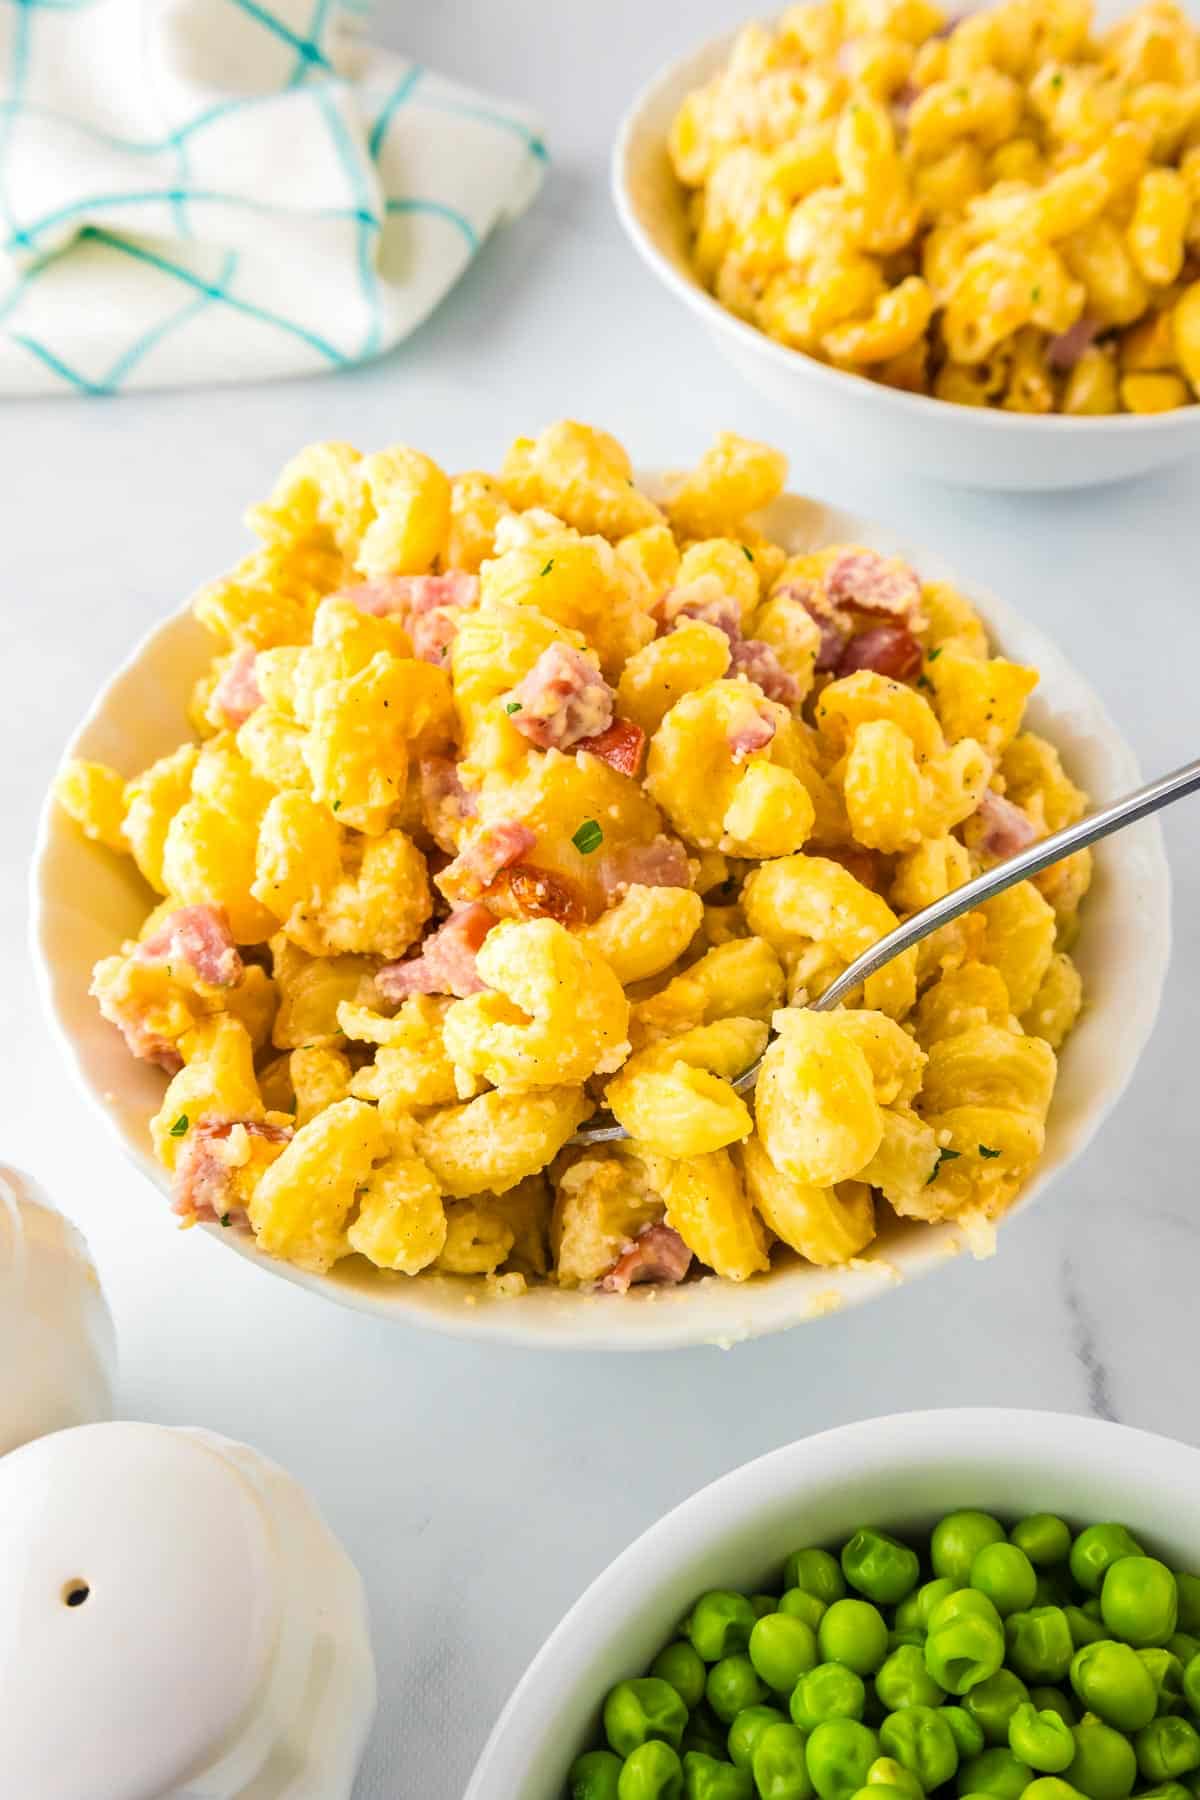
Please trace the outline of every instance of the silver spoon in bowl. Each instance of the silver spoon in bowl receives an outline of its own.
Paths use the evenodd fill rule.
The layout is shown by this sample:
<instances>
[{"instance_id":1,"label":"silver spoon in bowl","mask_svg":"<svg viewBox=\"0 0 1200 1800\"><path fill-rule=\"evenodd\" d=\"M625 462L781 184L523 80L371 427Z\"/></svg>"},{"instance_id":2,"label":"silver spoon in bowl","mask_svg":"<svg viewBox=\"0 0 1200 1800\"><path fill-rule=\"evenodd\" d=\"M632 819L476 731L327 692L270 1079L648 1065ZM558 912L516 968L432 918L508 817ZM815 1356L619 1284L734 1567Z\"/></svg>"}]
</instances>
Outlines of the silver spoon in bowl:
<instances>
[{"instance_id":1,"label":"silver spoon in bowl","mask_svg":"<svg viewBox=\"0 0 1200 1800\"><path fill-rule=\"evenodd\" d=\"M1010 887L1100 839L1200 789L1200 760L1196 760L1112 803L1001 862L906 919L856 959L819 997L807 1003L813 1011L832 1010L865 980L934 931ZM580 1127L569 1142L578 1145L620 1140L629 1134L605 1111ZM762 1065L761 1057L731 1084L739 1094L752 1092Z\"/></svg>"}]
</instances>

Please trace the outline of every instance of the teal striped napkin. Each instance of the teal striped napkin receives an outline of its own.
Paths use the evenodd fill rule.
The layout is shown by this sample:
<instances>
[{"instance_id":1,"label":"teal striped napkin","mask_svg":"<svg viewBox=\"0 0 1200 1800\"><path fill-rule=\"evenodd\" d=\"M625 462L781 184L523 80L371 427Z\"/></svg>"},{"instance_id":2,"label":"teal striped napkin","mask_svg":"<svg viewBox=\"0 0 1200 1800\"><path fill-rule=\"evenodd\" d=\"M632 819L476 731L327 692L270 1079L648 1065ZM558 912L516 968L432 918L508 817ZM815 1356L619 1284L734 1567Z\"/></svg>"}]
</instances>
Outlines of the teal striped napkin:
<instances>
[{"instance_id":1,"label":"teal striped napkin","mask_svg":"<svg viewBox=\"0 0 1200 1800\"><path fill-rule=\"evenodd\" d=\"M335 368L377 355L415 329L454 282L494 226L525 208L539 187L547 155L531 117L360 42L364 8L352 0L80 0L0 0L0 392L113 392L127 388L263 378Z\"/></svg>"}]
</instances>

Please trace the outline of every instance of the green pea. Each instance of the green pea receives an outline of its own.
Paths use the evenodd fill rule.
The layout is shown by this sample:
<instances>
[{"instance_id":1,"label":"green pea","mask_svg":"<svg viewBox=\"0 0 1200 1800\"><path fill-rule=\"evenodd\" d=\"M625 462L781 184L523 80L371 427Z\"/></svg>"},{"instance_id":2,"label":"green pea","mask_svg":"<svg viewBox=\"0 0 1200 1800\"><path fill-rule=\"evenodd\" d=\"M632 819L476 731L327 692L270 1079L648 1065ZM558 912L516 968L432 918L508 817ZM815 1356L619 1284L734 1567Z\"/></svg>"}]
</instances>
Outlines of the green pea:
<instances>
[{"instance_id":1,"label":"green pea","mask_svg":"<svg viewBox=\"0 0 1200 1800\"><path fill-rule=\"evenodd\" d=\"M880 1728L879 1739L882 1749L916 1777L927 1792L954 1776L959 1760L957 1746L951 1729L934 1708L924 1705L912 1705L889 1715Z\"/></svg>"},{"instance_id":2,"label":"green pea","mask_svg":"<svg viewBox=\"0 0 1200 1800\"><path fill-rule=\"evenodd\" d=\"M1200 1715L1200 1652L1189 1660L1184 1666L1183 1689L1185 1700L1193 1713Z\"/></svg>"},{"instance_id":3,"label":"green pea","mask_svg":"<svg viewBox=\"0 0 1200 1800\"><path fill-rule=\"evenodd\" d=\"M1149 1723L1157 1709L1157 1696L1151 1676L1136 1652L1126 1644L1105 1640L1086 1644L1074 1654L1070 1668L1071 1684L1084 1707L1109 1725L1126 1732L1135 1731Z\"/></svg>"},{"instance_id":4,"label":"green pea","mask_svg":"<svg viewBox=\"0 0 1200 1800\"><path fill-rule=\"evenodd\" d=\"M891 1711L914 1705L939 1706L945 1697L943 1691L927 1670L922 1650L914 1645L901 1645L889 1654L875 1677L875 1690L882 1704Z\"/></svg>"},{"instance_id":5,"label":"green pea","mask_svg":"<svg viewBox=\"0 0 1200 1800\"><path fill-rule=\"evenodd\" d=\"M1053 1514L1039 1513L1019 1520L1009 1534L1011 1542L1023 1551L1033 1565L1040 1570L1068 1562L1071 1546L1071 1532L1065 1521Z\"/></svg>"},{"instance_id":6,"label":"green pea","mask_svg":"<svg viewBox=\"0 0 1200 1800\"><path fill-rule=\"evenodd\" d=\"M1175 1576L1178 1591L1179 1629L1191 1635L1200 1633L1200 1577L1192 1573L1176 1571Z\"/></svg>"},{"instance_id":7,"label":"green pea","mask_svg":"<svg viewBox=\"0 0 1200 1800\"><path fill-rule=\"evenodd\" d=\"M897 1793L909 1796L909 1800L925 1800L924 1789L915 1775L903 1765L890 1756L880 1756L874 1761L868 1772L865 1792L874 1799L875 1791L881 1788L888 1794Z\"/></svg>"},{"instance_id":8,"label":"green pea","mask_svg":"<svg viewBox=\"0 0 1200 1800\"><path fill-rule=\"evenodd\" d=\"M687 1634L695 1650L706 1663L716 1663L724 1657L746 1650L756 1618L752 1607L744 1595L726 1590L713 1590L702 1596L695 1604L687 1626Z\"/></svg>"},{"instance_id":9,"label":"green pea","mask_svg":"<svg viewBox=\"0 0 1200 1800\"><path fill-rule=\"evenodd\" d=\"M1154 1719L1137 1733L1134 1741L1138 1767L1144 1779L1150 1782L1171 1781L1200 1767L1200 1735L1189 1721L1182 1717L1164 1716Z\"/></svg>"},{"instance_id":10,"label":"green pea","mask_svg":"<svg viewBox=\"0 0 1200 1800\"><path fill-rule=\"evenodd\" d=\"M761 1618L771 1613L779 1610L779 1597L766 1594L755 1594L750 1597L750 1603L757 1619Z\"/></svg>"},{"instance_id":11,"label":"green pea","mask_svg":"<svg viewBox=\"0 0 1200 1800\"><path fill-rule=\"evenodd\" d=\"M1150 1676L1156 1695L1156 1714L1162 1716L1180 1711L1183 1700L1183 1667L1179 1657L1168 1648L1159 1647L1139 1650L1136 1654Z\"/></svg>"},{"instance_id":12,"label":"green pea","mask_svg":"<svg viewBox=\"0 0 1200 1800\"><path fill-rule=\"evenodd\" d=\"M1067 1675L1075 1649L1065 1612L1059 1607L1042 1607L1011 1615L1005 1622L1008 1657L1013 1668L1027 1682L1058 1684Z\"/></svg>"},{"instance_id":13,"label":"green pea","mask_svg":"<svg viewBox=\"0 0 1200 1800\"><path fill-rule=\"evenodd\" d=\"M675 1689L689 1710L698 1706L704 1694L706 1674L704 1662L690 1643L678 1639L664 1648L650 1665L650 1675L666 1682Z\"/></svg>"},{"instance_id":14,"label":"green pea","mask_svg":"<svg viewBox=\"0 0 1200 1800\"><path fill-rule=\"evenodd\" d=\"M784 1571L784 1589L799 1588L810 1593L827 1605L846 1596L846 1588L839 1562L833 1555L823 1549L805 1549L793 1553L788 1557Z\"/></svg>"},{"instance_id":15,"label":"green pea","mask_svg":"<svg viewBox=\"0 0 1200 1800\"><path fill-rule=\"evenodd\" d=\"M798 1618L815 1632L827 1608L827 1604L809 1591L801 1588L792 1588L784 1592L780 1599L777 1610L785 1615Z\"/></svg>"},{"instance_id":16,"label":"green pea","mask_svg":"<svg viewBox=\"0 0 1200 1800\"><path fill-rule=\"evenodd\" d=\"M1070 1572L1079 1587L1092 1594L1099 1593L1106 1572L1110 1565L1121 1557L1141 1554L1141 1548L1125 1526L1116 1522L1090 1525L1081 1532L1072 1545L1070 1556Z\"/></svg>"},{"instance_id":17,"label":"green pea","mask_svg":"<svg viewBox=\"0 0 1200 1800\"><path fill-rule=\"evenodd\" d=\"M1064 1780L1051 1776L1037 1778L1026 1787L1022 1800L1027 1796L1032 1800L1084 1800L1077 1789Z\"/></svg>"},{"instance_id":18,"label":"green pea","mask_svg":"<svg viewBox=\"0 0 1200 1800\"><path fill-rule=\"evenodd\" d=\"M702 1701L691 1713L680 1744L681 1751L698 1750L718 1757L726 1752L728 1731L706 1702Z\"/></svg>"},{"instance_id":19,"label":"green pea","mask_svg":"<svg viewBox=\"0 0 1200 1800\"><path fill-rule=\"evenodd\" d=\"M683 1790L682 1768L679 1757L671 1746L661 1741L648 1741L635 1749L625 1762L618 1780L618 1800L682 1800Z\"/></svg>"},{"instance_id":20,"label":"green pea","mask_svg":"<svg viewBox=\"0 0 1200 1800\"><path fill-rule=\"evenodd\" d=\"M1084 1646L1108 1640L1108 1634L1102 1622L1095 1619L1077 1605L1067 1605L1062 1609L1066 1617L1072 1640L1076 1650Z\"/></svg>"},{"instance_id":21,"label":"green pea","mask_svg":"<svg viewBox=\"0 0 1200 1800\"><path fill-rule=\"evenodd\" d=\"M618 1782L622 1766L621 1759L609 1750L597 1750L585 1753L572 1764L567 1781L567 1800L619 1800Z\"/></svg>"},{"instance_id":22,"label":"green pea","mask_svg":"<svg viewBox=\"0 0 1200 1800\"><path fill-rule=\"evenodd\" d=\"M864 1682L856 1672L840 1663L824 1662L803 1676L792 1693L790 1701L790 1712L793 1723L804 1731L810 1731L824 1721L835 1718L862 1720L866 1698Z\"/></svg>"},{"instance_id":23,"label":"green pea","mask_svg":"<svg viewBox=\"0 0 1200 1800\"><path fill-rule=\"evenodd\" d=\"M1175 1577L1167 1567L1155 1558L1139 1555L1131 1555L1115 1560L1105 1572L1101 1593L1102 1617L1111 1634L1136 1647L1164 1645L1175 1632L1178 1612L1178 1595Z\"/></svg>"},{"instance_id":24,"label":"green pea","mask_svg":"<svg viewBox=\"0 0 1200 1800\"><path fill-rule=\"evenodd\" d=\"M755 1748L764 1731L776 1724L786 1722L785 1715L775 1707L768 1705L756 1705L744 1709L736 1715L729 1729L727 1741L728 1755L733 1764L740 1768L750 1769Z\"/></svg>"},{"instance_id":25,"label":"green pea","mask_svg":"<svg viewBox=\"0 0 1200 1800\"><path fill-rule=\"evenodd\" d=\"M996 1542L982 1546L972 1562L970 1576L970 1586L990 1599L1001 1617L1030 1608L1034 1603L1037 1577L1033 1564L1021 1549L1012 1543Z\"/></svg>"},{"instance_id":26,"label":"green pea","mask_svg":"<svg viewBox=\"0 0 1200 1800\"><path fill-rule=\"evenodd\" d=\"M1075 1754L1067 1772L1071 1784L1092 1800L1126 1800L1136 1781L1137 1765L1133 1747L1123 1735L1093 1716L1087 1715L1071 1730L1075 1741Z\"/></svg>"},{"instance_id":27,"label":"green pea","mask_svg":"<svg viewBox=\"0 0 1200 1800\"><path fill-rule=\"evenodd\" d=\"M821 1620L818 1630L818 1644L822 1661L840 1661L860 1675L874 1674L887 1655L887 1625L878 1609L865 1600L842 1599L831 1604Z\"/></svg>"},{"instance_id":28,"label":"green pea","mask_svg":"<svg viewBox=\"0 0 1200 1800\"><path fill-rule=\"evenodd\" d=\"M603 1716L605 1734L611 1748L616 1754L627 1758L638 1747L650 1741L662 1741L678 1749L688 1717L687 1709L676 1690L665 1681L653 1676L620 1682L610 1692L605 1702Z\"/></svg>"},{"instance_id":29,"label":"green pea","mask_svg":"<svg viewBox=\"0 0 1200 1800\"><path fill-rule=\"evenodd\" d=\"M767 1687L777 1692L790 1694L800 1677L815 1667L818 1660L816 1637L811 1627L798 1618L779 1613L757 1620L750 1637L748 1654L754 1669Z\"/></svg>"},{"instance_id":30,"label":"green pea","mask_svg":"<svg viewBox=\"0 0 1200 1800\"><path fill-rule=\"evenodd\" d=\"M1029 1692L1025 1684L1007 1668L1001 1668L993 1675L970 1690L964 1698L964 1707L980 1728L987 1743L994 1746L1008 1745L1010 1720L1018 1708L1029 1701Z\"/></svg>"},{"instance_id":31,"label":"green pea","mask_svg":"<svg viewBox=\"0 0 1200 1800\"><path fill-rule=\"evenodd\" d=\"M927 1632L930 1616L935 1607L955 1590L956 1584L948 1578L942 1577L925 1583L899 1603L894 1615L894 1624L898 1631L919 1631L922 1635Z\"/></svg>"},{"instance_id":32,"label":"green pea","mask_svg":"<svg viewBox=\"0 0 1200 1800\"><path fill-rule=\"evenodd\" d=\"M1166 1647L1185 1667L1192 1658L1200 1653L1200 1638L1183 1631L1177 1631L1169 1641Z\"/></svg>"},{"instance_id":33,"label":"green pea","mask_svg":"<svg viewBox=\"0 0 1200 1800\"><path fill-rule=\"evenodd\" d=\"M841 1568L847 1583L879 1607L894 1605L910 1593L917 1585L921 1568L916 1553L896 1538L868 1526L856 1531L841 1552Z\"/></svg>"},{"instance_id":34,"label":"green pea","mask_svg":"<svg viewBox=\"0 0 1200 1800\"><path fill-rule=\"evenodd\" d=\"M980 1754L985 1747L986 1739L981 1725L964 1706L944 1705L940 1710L941 1716L954 1737L960 1761L966 1761Z\"/></svg>"},{"instance_id":35,"label":"green pea","mask_svg":"<svg viewBox=\"0 0 1200 1800\"><path fill-rule=\"evenodd\" d=\"M960 1767L957 1780L959 1796L992 1795L998 1800L1018 1800L1031 1780L1032 1772L1029 1766L1019 1761L1008 1748L994 1747L986 1750Z\"/></svg>"},{"instance_id":36,"label":"green pea","mask_svg":"<svg viewBox=\"0 0 1200 1800\"><path fill-rule=\"evenodd\" d=\"M1053 1709L1040 1712L1028 1701L1018 1707L1009 1722L1009 1746L1015 1756L1040 1773L1056 1775L1067 1769L1074 1759L1075 1745L1070 1726Z\"/></svg>"},{"instance_id":37,"label":"green pea","mask_svg":"<svg viewBox=\"0 0 1200 1800\"><path fill-rule=\"evenodd\" d=\"M752 1776L749 1769L736 1767L727 1762L717 1760L701 1752L689 1751L683 1758L683 1793L686 1800L754 1800Z\"/></svg>"},{"instance_id":38,"label":"green pea","mask_svg":"<svg viewBox=\"0 0 1200 1800\"><path fill-rule=\"evenodd\" d=\"M916 1795L909 1787L899 1787L876 1781L858 1791L850 1800L919 1800L924 1800L920 1789L916 1788Z\"/></svg>"},{"instance_id":39,"label":"green pea","mask_svg":"<svg viewBox=\"0 0 1200 1800\"><path fill-rule=\"evenodd\" d=\"M926 1666L933 1679L947 1692L961 1697L996 1673L1003 1663L1005 1650L1004 1629L995 1610L983 1595L967 1590L950 1596L934 1610L924 1652ZM948 1610L969 1599L980 1605L967 1607L964 1603L953 1612Z\"/></svg>"},{"instance_id":40,"label":"green pea","mask_svg":"<svg viewBox=\"0 0 1200 1800\"><path fill-rule=\"evenodd\" d=\"M755 1786L760 1800L812 1800L813 1786L807 1767L805 1734L793 1724L773 1725L760 1736L754 1751L752 1769Z\"/></svg>"},{"instance_id":41,"label":"green pea","mask_svg":"<svg viewBox=\"0 0 1200 1800\"><path fill-rule=\"evenodd\" d=\"M974 1510L961 1510L945 1516L935 1527L931 1536L930 1555L935 1576L949 1578L959 1584L964 1584L969 1580L972 1561L985 1544L1004 1541L1005 1533L998 1520L986 1513Z\"/></svg>"},{"instance_id":42,"label":"green pea","mask_svg":"<svg viewBox=\"0 0 1200 1800\"><path fill-rule=\"evenodd\" d=\"M745 1652L723 1658L709 1669L706 1684L706 1698L713 1711L722 1722L729 1725L743 1708L761 1704L767 1697L767 1688L760 1678L749 1656Z\"/></svg>"},{"instance_id":43,"label":"green pea","mask_svg":"<svg viewBox=\"0 0 1200 1800\"><path fill-rule=\"evenodd\" d=\"M1033 1686L1029 1692L1029 1699L1039 1711L1052 1710L1069 1725L1073 1725L1077 1718L1075 1709L1067 1695L1059 1688L1051 1686Z\"/></svg>"},{"instance_id":44,"label":"green pea","mask_svg":"<svg viewBox=\"0 0 1200 1800\"><path fill-rule=\"evenodd\" d=\"M947 1624L958 1620L965 1616L979 1617L997 1625L1001 1623L999 1614L990 1599L978 1591L969 1587L962 1587L954 1590L930 1611L928 1628L930 1632L940 1629Z\"/></svg>"},{"instance_id":45,"label":"green pea","mask_svg":"<svg viewBox=\"0 0 1200 1800\"><path fill-rule=\"evenodd\" d=\"M809 1775L820 1800L847 1800L865 1784L869 1768L881 1751L876 1733L861 1722L838 1717L817 1725L808 1737L805 1752Z\"/></svg>"},{"instance_id":46,"label":"green pea","mask_svg":"<svg viewBox=\"0 0 1200 1800\"><path fill-rule=\"evenodd\" d=\"M1166 1782L1151 1788L1143 1788L1139 1790L1138 1800L1190 1800L1191 1790L1181 1782Z\"/></svg>"}]
</instances>

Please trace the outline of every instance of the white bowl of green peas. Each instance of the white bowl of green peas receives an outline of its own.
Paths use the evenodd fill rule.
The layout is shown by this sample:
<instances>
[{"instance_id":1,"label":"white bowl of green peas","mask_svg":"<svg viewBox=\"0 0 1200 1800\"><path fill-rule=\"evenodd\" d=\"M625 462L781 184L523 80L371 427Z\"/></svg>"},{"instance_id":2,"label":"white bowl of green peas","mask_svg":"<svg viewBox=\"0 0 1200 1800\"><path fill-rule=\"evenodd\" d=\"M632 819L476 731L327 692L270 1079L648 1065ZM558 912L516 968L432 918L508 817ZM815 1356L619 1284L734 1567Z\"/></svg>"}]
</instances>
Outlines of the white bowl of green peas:
<instances>
[{"instance_id":1,"label":"white bowl of green peas","mask_svg":"<svg viewBox=\"0 0 1200 1800\"><path fill-rule=\"evenodd\" d=\"M1200 1573L1200 1451L1167 1439L1093 1419L999 1409L958 1409L865 1421L801 1441L744 1466L694 1496L646 1532L592 1584L547 1642L506 1706L475 1771L464 1800L1189 1800L1200 1793Z\"/></svg>"}]
</instances>

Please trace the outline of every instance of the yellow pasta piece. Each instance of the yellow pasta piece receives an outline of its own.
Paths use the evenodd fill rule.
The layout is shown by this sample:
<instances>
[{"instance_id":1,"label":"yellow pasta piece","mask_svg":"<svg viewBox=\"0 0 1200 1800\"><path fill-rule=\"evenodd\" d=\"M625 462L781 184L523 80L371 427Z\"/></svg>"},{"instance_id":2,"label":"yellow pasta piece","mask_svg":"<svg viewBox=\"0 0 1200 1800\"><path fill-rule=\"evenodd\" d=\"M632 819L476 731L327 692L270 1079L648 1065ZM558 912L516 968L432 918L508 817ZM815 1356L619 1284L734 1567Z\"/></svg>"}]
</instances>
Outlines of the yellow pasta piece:
<instances>
[{"instance_id":1,"label":"yellow pasta piece","mask_svg":"<svg viewBox=\"0 0 1200 1800\"><path fill-rule=\"evenodd\" d=\"M462 1199L490 1190L501 1193L546 1167L593 1108L581 1088L567 1086L524 1093L489 1091L462 1105L433 1113L420 1124L417 1141L419 1153L434 1173L444 1195Z\"/></svg>"},{"instance_id":2,"label":"yellow pasta piece","mask_svg":"<svg viewBox=\"0 0 1200 1800\"><path fill-rule=\"evenodd\" d=\"M700 1261L729 1281L742 1281L769 1268L765 1235L728 1150L719 1150L669 1164L663 1187L667 1223L673 1227Z\"/></svg>"},{"instance_id":3,"label":"yellow pasta piece","mask_svg":"<svg viewBox=\"0 0 1200 1800\"><path fill-rule=\"evenodd\" d=\"M249 1207L249 1217L259 1248L319 1274L350 1251L346 1224L375 1163L387 1152L387 1136L376 1109L355 1099L344 1099L325 1110L300 1129L260 1181Z\"/></svg>"}]
</instances>

